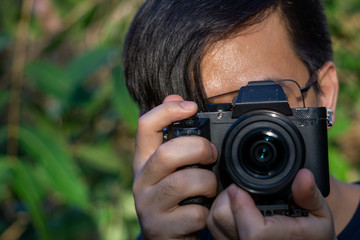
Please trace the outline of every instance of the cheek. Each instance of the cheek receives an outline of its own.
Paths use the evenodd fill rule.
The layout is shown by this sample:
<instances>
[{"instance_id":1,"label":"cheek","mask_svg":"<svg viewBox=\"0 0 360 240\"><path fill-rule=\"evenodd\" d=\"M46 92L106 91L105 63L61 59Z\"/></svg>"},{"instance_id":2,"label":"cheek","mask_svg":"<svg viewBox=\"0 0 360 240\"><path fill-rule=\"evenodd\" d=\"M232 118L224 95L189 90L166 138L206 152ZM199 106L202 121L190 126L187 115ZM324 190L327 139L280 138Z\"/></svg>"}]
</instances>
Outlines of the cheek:
<instances>
[{"instance_id":1,"label":"cheek","mask_svg":"<svg viewBox=\"0 0 360 240\"><path fill-rule=\"evenodd\" d=\"M305 104L306 107L321 107L322 105L320 98L320 93L319 91L314 89L315 88L311 88L308 92L304 94Z\"/></svg>"}]
</instances>

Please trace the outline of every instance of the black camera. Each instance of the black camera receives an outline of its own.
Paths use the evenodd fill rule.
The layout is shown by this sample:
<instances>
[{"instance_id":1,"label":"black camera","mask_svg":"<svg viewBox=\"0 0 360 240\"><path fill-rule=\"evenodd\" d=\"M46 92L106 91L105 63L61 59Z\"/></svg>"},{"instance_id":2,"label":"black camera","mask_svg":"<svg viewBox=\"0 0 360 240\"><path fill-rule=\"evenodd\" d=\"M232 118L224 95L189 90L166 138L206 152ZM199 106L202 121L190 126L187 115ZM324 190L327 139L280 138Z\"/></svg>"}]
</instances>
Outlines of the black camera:
<instances>
[{"instance_id":1,"label":"black camera","mask_svg":"<svg viewBox=\"0 0 360 240\"><path fill-rule=\"evenodd\" d=\"M259 209L265 216L277 214L292 216L307 216L307 211L295 206L291 199L291 185L297 172L302 168L306 168L312 171L317 185L324 197L329 194L329 176L328 159L327 128L331 123L331 112L323 107L312 107L290 108L285 94L282 87L273 81L255 81L241 88L237 97L233 103L219 104L209 104L207 112L199 112L193 117L174 123L167 128L165 136L168 139L184 136L201 136L207 138L216 146L219 155L217 162L210 166L187 166L207 168L214 172L218 179L218 194L233 182L250 193ZM184 200L181 204L187 204L196 203L206 205L210 200L200 196Z\"/></svg>"}]
</instances>

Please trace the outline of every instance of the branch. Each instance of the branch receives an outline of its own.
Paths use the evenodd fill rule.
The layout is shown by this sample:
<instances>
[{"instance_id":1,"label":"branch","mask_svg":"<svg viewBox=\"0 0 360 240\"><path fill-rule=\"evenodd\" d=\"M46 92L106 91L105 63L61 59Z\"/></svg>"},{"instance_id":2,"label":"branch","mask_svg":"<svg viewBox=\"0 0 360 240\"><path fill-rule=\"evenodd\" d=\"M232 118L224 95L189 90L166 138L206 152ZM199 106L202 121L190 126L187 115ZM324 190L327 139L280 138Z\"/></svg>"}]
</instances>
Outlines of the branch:
<instances>
[{"instance_id":1,"label":"branch","mask_svg":"<svg viewBox=\"0 0 360 240\"><path fill-rule=\"evenodd\" d=\"M16 159L18 148L19 123L20 121L21 97L21 93L23 81L23 76L24 68L26 60L26 51L28 40L30 19L33 6L33 0L23 0L22 4L21 13L20 19L18 24L17 29L15 40L15 44L13 56L13 62L11 70L10 79L11 88L10 91L9 107L8 111L7 144L7 152L8 156L12 159Z\"/></svg>"}]
</instances>

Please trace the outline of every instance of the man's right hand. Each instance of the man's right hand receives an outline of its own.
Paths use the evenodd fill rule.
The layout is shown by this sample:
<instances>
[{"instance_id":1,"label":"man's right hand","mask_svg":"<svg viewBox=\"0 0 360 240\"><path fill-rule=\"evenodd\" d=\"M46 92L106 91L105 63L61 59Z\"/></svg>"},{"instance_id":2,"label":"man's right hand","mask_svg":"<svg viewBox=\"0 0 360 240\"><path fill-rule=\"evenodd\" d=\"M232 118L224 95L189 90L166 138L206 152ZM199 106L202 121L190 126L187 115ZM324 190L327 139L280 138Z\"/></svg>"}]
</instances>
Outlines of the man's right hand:
<instances>
[{"instance_id":1,"label":"man's right hand","mask_svg":"<svg viewBox=\"0 0 360 240\"><path fill-rule=\"evenodd\" d=\"M144 239L183 239L196 238L196 232L206 227L206 221L209 211L206 207L194 204L180 206L179 202L189 197L200 196L211 198L216 195L217 181L214 173L206 169L194 168L178 169L185 166L197 164L207 165L215 162L217 158L216 147L205 138L193 136L176 138L163 143L163 129L174 122L193 116L197 111L196 103L185 101L179 95L169 95L163 103L140 117L138 124L138 130L136 140L134 163L134 179L133 190L136 208Z\"/></svg>"}]
</instances>

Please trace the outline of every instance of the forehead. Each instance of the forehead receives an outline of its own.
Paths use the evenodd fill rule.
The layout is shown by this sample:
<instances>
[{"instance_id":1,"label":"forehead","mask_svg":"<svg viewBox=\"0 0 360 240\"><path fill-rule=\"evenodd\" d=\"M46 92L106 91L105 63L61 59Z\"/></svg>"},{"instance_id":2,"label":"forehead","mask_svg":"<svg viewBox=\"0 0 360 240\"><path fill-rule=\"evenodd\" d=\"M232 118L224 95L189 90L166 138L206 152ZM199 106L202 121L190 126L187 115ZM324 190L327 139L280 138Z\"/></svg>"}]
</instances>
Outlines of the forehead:
<instances>
[{"instance_id":1,"label":"forehead","mask_svg":"<svg viewBox=\"0 0 360 240\"><path fill-rule=\"evenodd\" d=\"M279 15L275 12L262 22L246 29L229 38L217 42L208 47L205 51L201 66L203 79L203 83L207 96L209 97L230 91L238 89L242 86L246 85L248 81L254 81L258 80L287 78L297 80L301 86L302 84L301 80L305 81L308 77L308 72L306 67L296 54L291 45L285 24ZM223 99L224 103L229 99Z\"/></svg>"}]
</instances>

